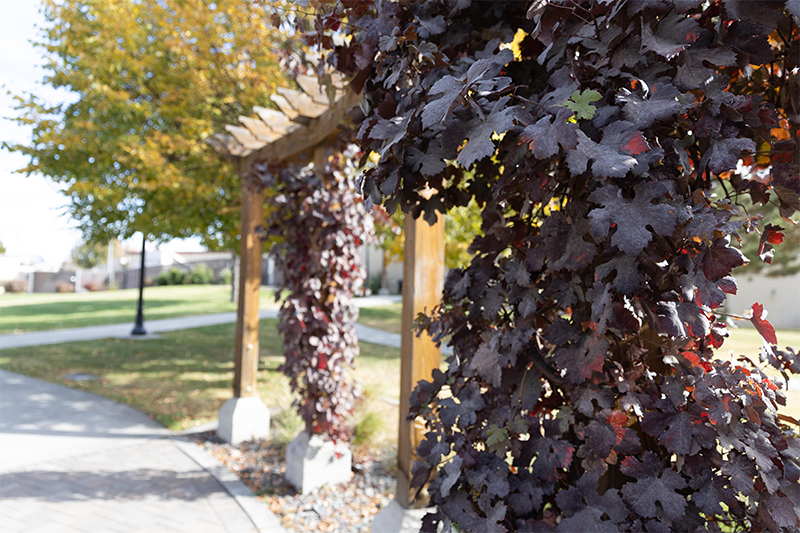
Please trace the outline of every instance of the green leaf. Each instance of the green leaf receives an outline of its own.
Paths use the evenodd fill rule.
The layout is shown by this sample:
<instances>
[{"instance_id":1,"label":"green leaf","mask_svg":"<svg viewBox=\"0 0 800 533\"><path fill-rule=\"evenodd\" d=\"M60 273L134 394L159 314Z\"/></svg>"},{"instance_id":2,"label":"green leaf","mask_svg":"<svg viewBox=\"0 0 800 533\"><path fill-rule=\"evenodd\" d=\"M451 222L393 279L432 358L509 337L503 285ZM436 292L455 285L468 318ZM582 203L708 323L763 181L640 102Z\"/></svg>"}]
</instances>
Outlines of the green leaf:
<instances>
[{"instance_id":1,"label":"green leaf","mask_svg":"<svg viewBox=\"0 0 800 533\"><path fill-rule=\"evenodd\" d=\"M590 104L601 99L601 95L598 91L592 90L588 90L581 93L581 90L576 90L569 99L566 100L560 105L568 108L574 112L577 119L591 119L594 115L596 111L596 108Z\"/></svg>"},{"instance_id":2,"label":"green leaf","mask_svg":"<svg viewBox=\"0 0 800 533\"><path fill-rule=\"evenodd\" d=\"M509 438L507 429L504 427L500 427L493 425L487 429L487 436L486 445L488 450L493 453L497 453L499 451L504 449L505 444Z\"/></svg>"}]
</instances>

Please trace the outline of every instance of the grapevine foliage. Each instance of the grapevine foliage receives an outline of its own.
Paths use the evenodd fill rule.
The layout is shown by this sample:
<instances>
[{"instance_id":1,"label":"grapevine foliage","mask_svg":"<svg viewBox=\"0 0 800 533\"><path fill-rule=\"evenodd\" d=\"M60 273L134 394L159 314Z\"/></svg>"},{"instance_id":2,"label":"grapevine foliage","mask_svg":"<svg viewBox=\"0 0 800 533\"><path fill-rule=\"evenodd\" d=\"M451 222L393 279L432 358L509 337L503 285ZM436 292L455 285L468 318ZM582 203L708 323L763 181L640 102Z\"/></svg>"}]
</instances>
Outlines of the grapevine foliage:
<instances>
[{"instance_id":1,"label":"grapevine foliage","mask_svg":"<svg viewBox=\"0 0 800 533\"><path fill-rule=\"evenodd\" d=\"M353 87L365 94L359 140L382 157L360 183L366 199L427 217L475 199L482 206L482 234L470 247L477 255L468 267L449 272L441 306L421 324L439 341L450 335L454 353L447 369L418 384L411 398L412 415L423 418L430 430L419 449L412 484L422 487L430 478L429 494L438 511L425 519L424 530L433 532L440 521L453 521L461 531L796 531L800 525L800 442L793 421L776 410L786 397L745 354L735 362L713 359L728 333L718 309L737 288L732 269L748 261L737 247L740 234L759 230L760 219L741 208L742 199L776 207L785 219L800 211L798 65L800 54L797 1L693 0L535 0L531 3L454 0L391 2L344 0L333 7L311 1L320 11L310 42L331 47L329 63L353 76ZM752 321L768 343L760 358L786 375L800 371L800 360L792 349L781 349L759 303L754 303ZM324 31L343 21L353 33L351 41L336 47ZM766 245L778 245L775 228L763 228Z\"/></svg>"},{"instance_id":2,"label":"grapevine foliage","mask_svg":"<svg viewBox=\"0 0 800 533\"><path fill-rule=\"evenodd\" d=\"M347 417L353 412L358 390L352 371L359 348L354 328L358 310L351 298L363 289L365 274L357 250L372 235L371 220L355 190L353 156L350 151L329 156L321 173L312 166L275 165L257 161L252 167L250 176L272 192L265 225L265 236L276 237L272 249L284 280L277 294L288 292L279 311L279 330L283 337L285 360L282 370L290 378L292 389L299 393L298 409L310 434L321 434L334 440L348 440Z\"/></svg>"}]
</instances>

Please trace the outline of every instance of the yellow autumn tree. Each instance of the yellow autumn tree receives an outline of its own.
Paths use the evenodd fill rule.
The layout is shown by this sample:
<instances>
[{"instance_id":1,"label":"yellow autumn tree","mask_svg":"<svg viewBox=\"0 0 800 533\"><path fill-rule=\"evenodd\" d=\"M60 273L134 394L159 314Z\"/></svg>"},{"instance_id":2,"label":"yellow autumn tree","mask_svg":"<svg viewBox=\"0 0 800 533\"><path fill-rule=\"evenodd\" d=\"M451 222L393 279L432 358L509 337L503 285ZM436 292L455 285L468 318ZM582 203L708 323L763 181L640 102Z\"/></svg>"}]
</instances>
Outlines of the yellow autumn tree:
<instances>
[{"instance_id":1,"label":"yellow autumn tree","mask_svg":"<svg viewBox=\"0 0 800 533\"><path fill-rule=\"evenodd\" d=\"M44 0L42 7L46 20L39 46L43 49L48 73L42 83L74 92L74 104L50 106L31 94L18 95L18 122L34 127L31 143L5 146L30 157L30 162L21 172L40 173L64 185L72 213L88 241L106 241L114 237L124 238L142 230L152 239L199 236L210 246L229 246L237 229L241 186L233 164L221 160L203 140L243 115L249 115L254 105L269 106L269 96L280 84L288 84L278 58L289 51L287 41L268 21L268 15L258 2L214 2L202 0Z\"/></svg>"}]
</instances>

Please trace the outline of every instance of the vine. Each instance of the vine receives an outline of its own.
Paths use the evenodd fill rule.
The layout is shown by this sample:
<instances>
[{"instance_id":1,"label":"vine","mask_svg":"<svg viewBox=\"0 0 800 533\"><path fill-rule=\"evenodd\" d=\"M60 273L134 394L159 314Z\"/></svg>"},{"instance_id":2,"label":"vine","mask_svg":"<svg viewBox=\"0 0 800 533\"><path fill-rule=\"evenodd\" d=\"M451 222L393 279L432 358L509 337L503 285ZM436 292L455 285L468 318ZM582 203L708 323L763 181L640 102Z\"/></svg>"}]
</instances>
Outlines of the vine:
<instances>
[{"instance_id":1,"label":"vine","mask_svg":"<svg viewBox=\"0 0 800 533\"><path fill-rule=\"evenodd\" d=\"M798 2L721 0L535 0L531 3L452 0L393 2L343 1L333 4L311 1L318 18L309 42L325 45L320 35L344 18L354 30L349 41L330 46L329 64L353 76L352 87L364 93L359 134L362 150L380 153L380 162L363 177L359 187L367 200L428 218L474 199L482 208L482 234L472 242L472 264L449 273L441 306L420 325L455 349L446 369L419 383L411 398L412 415L423 419L430 431L418 450L412 485L426 489L437 512L426 517L423 530L432 532L442 522L458 524L459 531L796 531L800 526L800 442L795 421L778 412L786 397L747 353L732 361L717 358L729 330L718 311L737 286L731 272L748 261L737 245L742 235L758 230L761 220L737 206L742 195L789 220L800 210L798 64L800 41ZM750 320L766 341L759 360L788 376L800 370L800 360L792 348L781 349L761 305L754 301ZM782 229L774 225L762 229L762 260L782 239Z\"/></svg>"},{"instance_id":2,"label":"vine","mask_svg":"<svg viewBox=\"0 0 800 533\"><path fill-rule=\"evenodd\" d=\"M276 258L276 266L284 277L277 293L286 296L279 312L279 330L282 335L286 360L281 369L290 379L291 386L299 395L298 410L310 434L321 434L334 440L348 440L350 436L347 419L354 409L359 392L352 372L359 349L354 327L358 311L351 298L362 291L365 277L357 249L372 236L371 217L366 213L363 203L355 192L353 158L356 154L350 148L341 152L334 148L321 169L313 166L277 165L262 161L253 164L249 176L273 192L263 235L275 239L272 249Z\"/></svg>"}]
</instances>

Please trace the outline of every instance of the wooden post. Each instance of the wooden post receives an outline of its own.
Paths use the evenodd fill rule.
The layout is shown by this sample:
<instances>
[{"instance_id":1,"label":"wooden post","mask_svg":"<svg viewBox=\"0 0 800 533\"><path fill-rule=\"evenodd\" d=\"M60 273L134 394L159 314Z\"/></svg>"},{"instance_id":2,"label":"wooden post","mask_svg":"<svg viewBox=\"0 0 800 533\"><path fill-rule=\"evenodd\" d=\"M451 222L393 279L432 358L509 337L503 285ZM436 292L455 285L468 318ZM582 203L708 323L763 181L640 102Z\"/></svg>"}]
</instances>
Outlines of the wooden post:
<instances>
[{"instance_id":1,"label":"wooden post","mask_svg":"<svg viewBox=\"0 0 800 533\"><path fill-rule=\"evenodd\" d=\"M244 398L258 395L256 387L259 351L259 303L261 272L261 258L262 244L256 229L263 224L263 194L259 188L245 179L243 188L240 248L240 262L239 291L235 346L235 359L234 398Z\"/></svg>"},{"instance_id":2,"label":"wooden post","mask_svg":"<svg viewBox=\"0 0 800 533\"><path fill-rule=\"evenodd\" d=\"M412 468L416 455L415 451L424 436L425 430L421 423L406 421L409 409L408 404L411 392L418 381L431 379L432 370L441 365L441 351L427 335L417 337L412 331L413 322L418 313L431 310L440 303L444 280L444 216L440 215L435 225L431 226L421 218L415 219L406 214L404 225L405 236L401 352L401 375L398 453L398 485L396 499L404 509L426 507L427 499L413 500L414 492L409 489Z\"/></svg>"}]
</instances>

